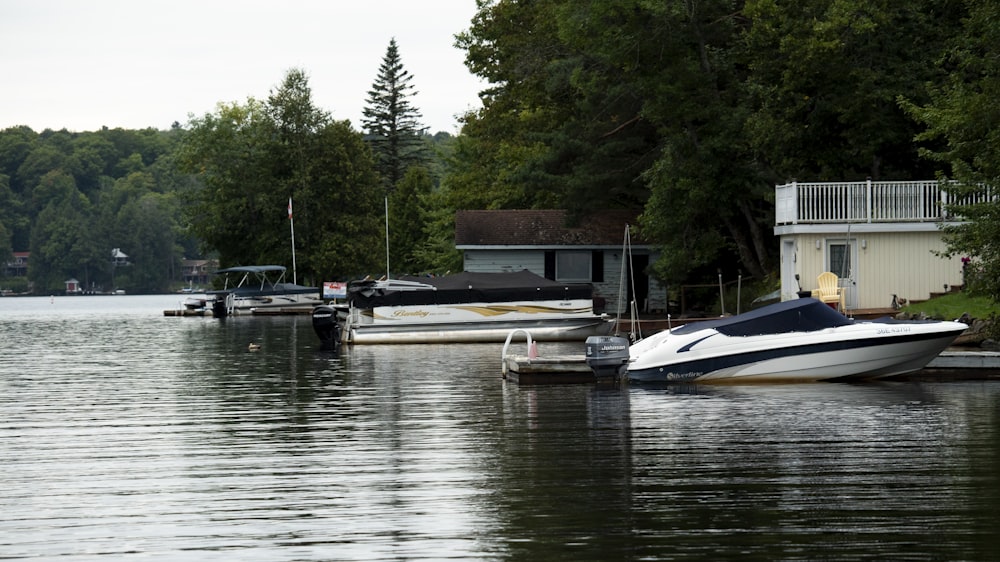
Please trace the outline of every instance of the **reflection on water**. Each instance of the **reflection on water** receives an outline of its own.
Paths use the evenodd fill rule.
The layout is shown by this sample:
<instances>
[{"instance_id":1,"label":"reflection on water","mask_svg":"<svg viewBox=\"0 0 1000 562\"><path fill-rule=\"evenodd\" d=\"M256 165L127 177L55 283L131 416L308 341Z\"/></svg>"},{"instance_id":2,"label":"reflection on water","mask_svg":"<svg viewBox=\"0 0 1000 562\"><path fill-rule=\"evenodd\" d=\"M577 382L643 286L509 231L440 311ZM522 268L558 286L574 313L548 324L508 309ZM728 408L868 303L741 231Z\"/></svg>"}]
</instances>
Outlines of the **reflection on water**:
<instances>
[{"instance_id":1,"label":"reflection on water","mask_svg":"<svg viewBox=\"0 0 1000 562\"><path fill-rule=\"evenodd\" d=\"M205 319L162 317L176 297L0 298L0 460L5 472L0 494L0 558L92 559L100 556L245 560L509 559L513 560L893 558L991 560L999 553L994 529L1000 493L998 411L1000 384L994 382L625 387L520 386L500 380L500 345L364 346L322 352L306 317Z\"/></svg>"}]
</instances>

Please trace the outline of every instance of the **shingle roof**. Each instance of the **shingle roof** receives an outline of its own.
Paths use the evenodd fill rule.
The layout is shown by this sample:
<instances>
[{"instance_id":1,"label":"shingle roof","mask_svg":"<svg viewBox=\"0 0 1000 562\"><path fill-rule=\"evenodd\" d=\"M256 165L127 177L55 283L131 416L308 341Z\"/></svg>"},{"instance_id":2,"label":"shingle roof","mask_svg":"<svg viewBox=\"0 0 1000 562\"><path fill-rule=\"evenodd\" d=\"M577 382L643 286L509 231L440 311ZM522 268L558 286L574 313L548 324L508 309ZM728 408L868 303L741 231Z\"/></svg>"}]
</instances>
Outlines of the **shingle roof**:
<instances>
[{"instance_id":1,"label":"shingle roof","mask_svg":"<svg viewBox=\"0 0 1000 562\"><path fill-rule=\"evenodd\" d=\"M563 210L465 210L456 212L455 246L612 246L622 245L626 224L635 225L639 211L609 210L582 219L577 227L566 227L567 212Z\"/></svg>"}]
</instances>

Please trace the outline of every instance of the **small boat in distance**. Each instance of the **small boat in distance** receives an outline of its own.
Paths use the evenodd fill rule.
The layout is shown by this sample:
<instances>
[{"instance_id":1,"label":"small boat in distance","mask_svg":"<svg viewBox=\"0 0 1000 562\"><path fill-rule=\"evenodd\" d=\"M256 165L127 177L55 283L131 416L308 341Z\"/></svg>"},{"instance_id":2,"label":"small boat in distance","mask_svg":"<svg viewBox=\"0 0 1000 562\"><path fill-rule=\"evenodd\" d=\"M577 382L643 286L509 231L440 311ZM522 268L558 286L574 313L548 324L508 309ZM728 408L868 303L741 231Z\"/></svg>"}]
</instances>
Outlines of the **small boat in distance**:
<instances>
[{"instance_id":1,"label":"small boat in distance","mask_svg":"<svg viewBox=\"0 0 1000 562\"><path fill-rule=\"evenodd\" d=\"M438 277L406 277L390 280L361 280L348 283L346 306L338 312L335 306L319 306L313 311L313 326L324 345L338 338L345 343L362 344L415 343L503 342L512 329L528 329L533 339L541 341L584 341L588 336L609 334L614 320L604 315L595 314L593 308L593 287L588 284L568 284L550 280L524 270L510 273L462 273ZM333 322L339 315L341 322Z\"/></svg>"},{"instance_id":2,"label":"small boat in distance","mask_svg":"<svg viewBox=\"0 0 1000 562\"><path fill-rule=\"evenodd\" d=\"M286 267L277 265L253 265L228 268L217 270L215 274L225 276L224 287L219 290L207 291L204 306L211 308L214 316L223 317L232 314L248 314L254 310L312 308L322 303L319 287L308 287L284 281ZM197 301L192 296L192 303Z\"/></svg>"},{"instance_id":3,"label":"small boat in distance","mask_svg":"<svg viewBox=\"0 0 1000 562\"><path fill-rule=\"evenodd\" d=\"M952 321L879 319L870 321L854 321L816 299L802 298L769 305L737 316L688 324L650 336L631 345L626 338L614 337L588 340L586 361L597 374L606 376L611 372L637 382L771 381L775 382L882 378L921 370L967 328L966 324Z\"/></svg>"}]
</instances>

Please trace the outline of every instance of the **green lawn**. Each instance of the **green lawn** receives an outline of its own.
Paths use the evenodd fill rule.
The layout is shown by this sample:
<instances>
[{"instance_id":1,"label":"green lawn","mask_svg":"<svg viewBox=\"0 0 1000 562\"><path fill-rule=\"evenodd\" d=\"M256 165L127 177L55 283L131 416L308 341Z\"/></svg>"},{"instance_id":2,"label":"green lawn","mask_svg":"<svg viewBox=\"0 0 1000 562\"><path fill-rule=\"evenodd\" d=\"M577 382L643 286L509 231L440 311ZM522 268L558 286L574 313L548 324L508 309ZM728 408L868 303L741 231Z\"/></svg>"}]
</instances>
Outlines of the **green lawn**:
<instances>
[{"instance_id":1,"label":"green lawn","mask_svg":"<svg viewBox=\"0 0 1000 562\"><path fill-rule=\"evenodd\" d=\"M955 292L926 301L905 306L901 310L912 315L923 313L930 318L953 320L959 318L964 313L968 313L971 317L981 319L988 319L1000 312L1000 306L986 297L971 297L961 292Z\"/></svg>"}]
</instances>

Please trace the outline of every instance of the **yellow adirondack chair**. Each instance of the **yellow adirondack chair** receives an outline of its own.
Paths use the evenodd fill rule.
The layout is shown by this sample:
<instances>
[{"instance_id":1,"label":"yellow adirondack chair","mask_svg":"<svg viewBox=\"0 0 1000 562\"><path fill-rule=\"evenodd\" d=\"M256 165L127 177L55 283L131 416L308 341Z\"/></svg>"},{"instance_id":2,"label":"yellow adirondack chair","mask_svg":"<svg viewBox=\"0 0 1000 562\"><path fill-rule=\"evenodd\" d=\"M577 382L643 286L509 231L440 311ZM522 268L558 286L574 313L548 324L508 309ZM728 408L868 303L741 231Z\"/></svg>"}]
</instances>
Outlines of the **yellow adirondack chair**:
<instances>
[{"instance_id":1,"label":"yellow adirondack chair","mask_svg":"<svg viewBox=\"0 0 1000 562\"><path fill-rule=\"evenodd\" d=\"M835 273L829 272L823 272L817 278L819 288L813 292L813 297L827 304L833 303L837 303L837 310L843 312L844 308L844 293L842 288L838 286L838 277Z\"/></svg>"}]
</instances>

